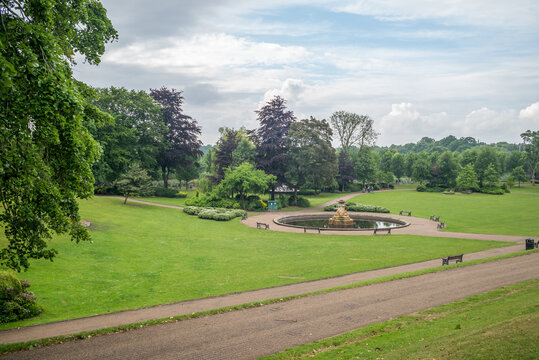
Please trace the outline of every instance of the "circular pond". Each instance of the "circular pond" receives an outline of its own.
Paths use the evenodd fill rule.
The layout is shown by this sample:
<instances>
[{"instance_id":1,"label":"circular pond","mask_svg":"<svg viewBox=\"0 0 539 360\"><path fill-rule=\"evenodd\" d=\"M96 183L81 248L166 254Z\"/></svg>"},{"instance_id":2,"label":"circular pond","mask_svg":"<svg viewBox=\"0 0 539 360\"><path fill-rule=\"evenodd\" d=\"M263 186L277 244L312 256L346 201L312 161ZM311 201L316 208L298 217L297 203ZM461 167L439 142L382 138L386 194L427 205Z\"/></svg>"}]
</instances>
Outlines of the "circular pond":
<instances>
[{"instance_id":1,"label":"circular pond","mask_svg":"<svg viewBox=\"0 0 539 360\"><path fill-rule=\"evenodd\" d=\"M337 228L329 227L329 220L334 214L320 213L322 214L306 214L285 216L274 219L274 222L279 225L303 228L311 228L316 229L320 228L325 229L349 231L380 229L398 228L408 226L408 222L396 219L373 215L367 215L349 214L353 221L353 227L343 228Z\"/></svg>"}]
</instances>

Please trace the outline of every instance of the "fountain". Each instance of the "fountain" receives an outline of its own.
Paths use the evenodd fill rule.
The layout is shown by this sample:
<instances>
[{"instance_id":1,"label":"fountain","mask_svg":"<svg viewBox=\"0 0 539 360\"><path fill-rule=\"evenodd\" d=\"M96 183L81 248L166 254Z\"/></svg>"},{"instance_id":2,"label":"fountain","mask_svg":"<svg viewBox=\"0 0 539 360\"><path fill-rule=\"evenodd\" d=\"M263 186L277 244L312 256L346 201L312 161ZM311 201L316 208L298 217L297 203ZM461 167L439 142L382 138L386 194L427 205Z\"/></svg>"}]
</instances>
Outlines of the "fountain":
<instances>
[{"instance_id":1,"label":"fountain","mask_svg":"<svg viewBox=\"0 0 539 360\"><path fill-rule=\"evenodd\" d=\"M349 216L345 207L345 200L339 200L337 210L334 216L329 219L328 224L330 228L354 228L354 221Z\"/></svg>"}]
</instances>

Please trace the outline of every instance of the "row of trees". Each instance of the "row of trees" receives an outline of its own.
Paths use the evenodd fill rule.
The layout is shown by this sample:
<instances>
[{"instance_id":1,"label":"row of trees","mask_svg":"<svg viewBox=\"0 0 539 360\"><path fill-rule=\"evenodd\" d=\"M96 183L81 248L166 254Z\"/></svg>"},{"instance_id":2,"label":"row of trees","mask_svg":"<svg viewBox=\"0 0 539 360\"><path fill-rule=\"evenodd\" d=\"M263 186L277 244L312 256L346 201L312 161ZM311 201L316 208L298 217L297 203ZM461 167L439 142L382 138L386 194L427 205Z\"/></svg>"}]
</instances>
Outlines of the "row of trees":
<instances>
[{"instance_id":1,"label":"row of trees","mask_svg":"<svg viewBox=\"0 0 539 360\"><path fill-rule=\"evenodd\" d=\"M98 123L90 121L87 125L93 137L101 146L102 155L93 168L96 184L110 184L117 180L133 163L137 163L153 178L160 177L167 188L171 174L180 175L184 172L198 166L197 161L202 154L200 148L202 144L199 138L201 130L196 121L182 112L183 97L181 92L163 87L159 89L151 89L149 93L112 87L105 89L88 89L89 99L97 108L110 115L109 121Z\"/></svg>"},{"instance_id":2,"label":"row of trees","mask_svg":"<svg viewBox=\"0 0 539 360\"><path fill-rule=\"evenodd\" d=\"M275 177L275 181L271 186L271 198L275 199L275 189L283 184L295 190L303 188L317 189L334 188L339 171L339 164L336 151L332 145L334 128L337 132L339 137L347 150L356 145L362 148L373 144L377 136L372 127L373 121L367 116L362 116L342 111L334 113L329 122L324 119L320 120L313 117L307 119L297 120L292 111L286 109L286 99L276 96L256 112L260 126L255 130L220 128L221 136L215 147L207 152L202 162L202 172L198 186L205 191L209 191L223 179L227 169L232 169L246 162ZM297 202L297 192L294 191L294 202Z\"/></svg>"}]
</instances>

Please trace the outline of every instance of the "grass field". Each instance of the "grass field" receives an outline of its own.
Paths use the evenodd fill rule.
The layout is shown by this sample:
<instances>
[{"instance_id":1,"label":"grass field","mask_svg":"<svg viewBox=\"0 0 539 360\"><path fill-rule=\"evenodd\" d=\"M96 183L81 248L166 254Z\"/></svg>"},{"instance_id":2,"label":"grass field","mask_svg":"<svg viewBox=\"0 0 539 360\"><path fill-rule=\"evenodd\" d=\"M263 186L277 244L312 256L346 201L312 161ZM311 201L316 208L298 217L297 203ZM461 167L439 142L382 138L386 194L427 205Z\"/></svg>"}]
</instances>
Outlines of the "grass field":
<instances>
[{"instance_id":1,"label":"grass field","mask_svg":"<svg viewBox=\"0 0 539 360\"><path fill-rule=\"evenodd\" d=\"M397 214L402 210L412 211L413 216L428 218L432 215L439 215L441 220L447 224L447 231L532 236L539 236L539 196L533 194L532 186L522 188L521 192L517 191L503 195L471 194L467 195L458 193L451 195L445 195L441 193L422 193L412 190L408 191L378 192L358 196L350 200L359 203L378 205L388 208L392 213Z\"/></svg>"},{"instance_id":2,"label":"grass field","mask_svg":"<svg viewBox=\"0 0 539 360\"><path fill-rule=\"evenodd\" d=\"M83 220L91 222L92 243L73 244L64 237L53 239L52 246L60 252L54 262L34 261L28 271L19 277L30 280L33 290L46 310L40 317L22 322L5 324L1 328L9 328L203 297L328 277L355 272L436 258L460 252L469 252L501 246L505 243L496 242L394 235L389 243L387 236L337 236L310 234L291 234L258 230L244 226L236 219L230 222L217 222L189 216L178 210L133 203L124 206L121 199L109 198L97 198L81 202L80 211Z\"/></svg>"},{"instance_id":3,"label":"grass field","mask_svg":"<svg viewBox=\"0 0 539 360\"><path fill-rule=\"evenodd\" d=\"M511 286L417 313L413 315L400 317L393 320L371 325L352 332L287 350L263 359L292 359L307 358L328 359L484 359L536 359L539 352L539 333L536 328L539 321L539 279Z\"/></svg>"}]
</instances>

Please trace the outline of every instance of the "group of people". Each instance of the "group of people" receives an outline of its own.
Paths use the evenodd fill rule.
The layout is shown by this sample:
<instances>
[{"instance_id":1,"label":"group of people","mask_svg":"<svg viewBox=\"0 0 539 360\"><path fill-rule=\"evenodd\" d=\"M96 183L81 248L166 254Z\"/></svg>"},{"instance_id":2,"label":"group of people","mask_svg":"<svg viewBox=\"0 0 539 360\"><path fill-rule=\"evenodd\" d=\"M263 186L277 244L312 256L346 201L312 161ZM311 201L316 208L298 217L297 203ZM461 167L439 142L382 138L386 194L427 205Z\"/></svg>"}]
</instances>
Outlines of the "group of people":
<instances>
[{"instance_id":1,"label":"group of people","mask_svg":"<svg viewBox=\"0 0 539 360\"><path fill-rule=\"evenodd\" d=\"M363 191L363 193L367 192L370 193L374 192L374 188L371 186L367 186L369 187L363 187L362 193Z\"/></svg>"}]
</instances>

